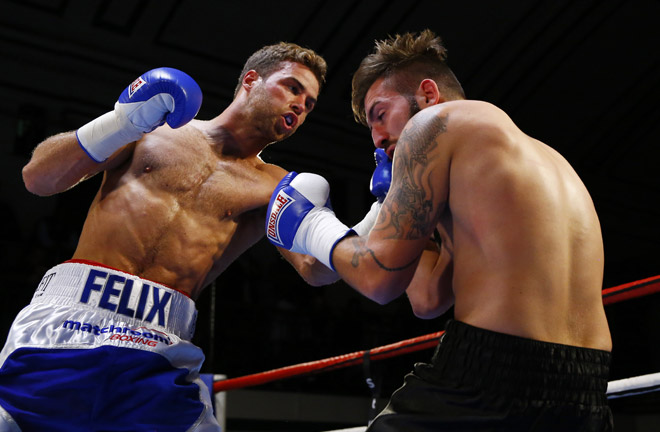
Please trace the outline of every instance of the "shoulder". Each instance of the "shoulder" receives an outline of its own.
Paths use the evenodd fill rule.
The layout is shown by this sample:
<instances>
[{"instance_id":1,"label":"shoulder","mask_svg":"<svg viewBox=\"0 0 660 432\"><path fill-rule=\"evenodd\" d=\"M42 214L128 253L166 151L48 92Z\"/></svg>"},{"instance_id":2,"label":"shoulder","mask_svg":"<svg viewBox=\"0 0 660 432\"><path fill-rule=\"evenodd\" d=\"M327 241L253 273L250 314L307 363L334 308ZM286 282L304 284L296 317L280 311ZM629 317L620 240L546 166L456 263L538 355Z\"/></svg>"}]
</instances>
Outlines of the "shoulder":
<instances>
[{"instance_id":1,"label":"shoulder","mask_svg":"<svg viewBox=\"0 0 660 432\"><path fill-rule=\"evenodd\" d=\"M476 101L452 101L431 106L421 110L410 118L403 130L397 147L401 150L405 149L413 152L420 151L429 151L440 144L446 149L453 141L462 140L465 133L475 126L474 120L479 119L480 115L475 115L475 111L488 109Z\"/></svg>"},{"instance_id":2,"label":"shoulder","mask_svg":"<svg viewBox=\"0 0 660 432\"><path fill-rule=\"evenodd\" d=\"M204 147L208 148L210 141L205 124L206 122L195 120L192 121L180 127L175 129L165 124L157 128L153 131L144 135L140 141L138 141L138 145L142 145L146 143L160 147L172 148L172 150L183 150L188 146L197 149Z\"/></svg>"},{"instance_id":3,"label":"shoulder","mask_svg":"<svg viewBox=\"0 0 660 432\"><path fill-rule=\"evenodd\" d=\"M443 125L447 132L459 132L461 127L468 127L494 125L511 121L507 114L498 107L488 102L473 100L459 100L446 102L423 109L412 117L409 123L421 125L426 124Z\"/></svg>"},{"instance_id":4,"label":"shoulder","mask_svg":"<svg viewBox=\"0 0 660 432\"><path fill-rule=\"evenodd\" d=\"M279 182L289 172L280 166L264 162L261 158L257 157L258 162L258 169L260 170L268 176L272 178L275 182Z\"/></svg>"},{"instance_id":5,"label":"shoulder","mask_svg":"<svg viewBox=\"0 0 660 432\"><path fill-rule=\"evenodd\" d=\"M155 157L161 160L161 162L180 163L182 160L187 161L195 161L197 158L206 156L210 150L209 141L203 130L198 127L191 122L179 128L173 129L166 125L160 127L151 132L144 135L136 144L136 150L135 157Z\"/></svg>"},{"instance_id":6,"label":"shoulder","mask_svg":"<svg viewBox=\"0 0 660 432\"><path fill-rule=\"evenodd\" d=\"M411 118L406 128L425 130L429 138L437 138L447 142L457 142L463 148L471 143L480 144L487 142L506 142L511 134L517 134L521 132L510 118L502 109L488 102L473 100L460 100L447 102L424 109Z\"/></svg>"}]
</instances>

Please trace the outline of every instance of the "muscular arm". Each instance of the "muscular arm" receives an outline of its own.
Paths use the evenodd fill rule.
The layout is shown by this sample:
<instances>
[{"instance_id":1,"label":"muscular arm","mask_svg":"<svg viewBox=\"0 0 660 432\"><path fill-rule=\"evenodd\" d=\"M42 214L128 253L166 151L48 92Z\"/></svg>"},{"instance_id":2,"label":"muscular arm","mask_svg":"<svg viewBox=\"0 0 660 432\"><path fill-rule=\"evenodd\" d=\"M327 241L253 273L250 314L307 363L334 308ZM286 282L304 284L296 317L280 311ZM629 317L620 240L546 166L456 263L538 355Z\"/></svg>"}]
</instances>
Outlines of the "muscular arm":
<instances>
[{"instance_id":1,"label":"muscular arm","mask_svg":"<svg viewBox=\"0 0 660 432\"><path fill-rule=\"evenodd\" d=\"M427 245L421 257L415 273L410 284L406 290L407 296L411 304L414 313L418 318L429 319L436 318L448 310L454 304L454 297L452 287L453 266L451 258L447 250L443 247L439 247L432 239Z\"/></svg>"},{"instance_id":2,"label":"muscular arm","mask_svg":"<svg viewBox=\"0 0 660 432\"><path fill-rule=\"evenodd\" d=\"M429 258L421 256L448 200L449 157L443 141L447 129L448 117L437 114L437 110L423 110L411 119L399 139L393 165L392 185L380 211L376 224L368 236L347 238L339 242L333 253L333 264L342 278L362 294L379 303L384 304L400 296L411 283L421 261L426 269ZM427 274L434 274L432 270L426 270Z\"/></svg>"},{"instance_id":3,"label":"muscular arm","mask_svg":"<svg viewBox=\"0 0 660 432\"><path fill-rule=\"evenodd\" d=\"M277 246L277 249L280 253L291 265L305 281L307 283L312 286L319 286L328 285L339 280L339 275L327 267L322 263L312 256L293 252ZM289 172L284 169L275 165L267 164L263 167L270 172L277 183Z\"/></svg>"},{"instance_id":4,"label":"muscular arm","mask_svg":"<svg viewBox=\"0 0 660 432\"><path fill-rule=\"evenodd\" d=\"M119 165L131 154L136 141L140 140L144 133L151 132L166 121L173 128L178 128L190 121L198 112L202 99L201 90L191 77L180 71L169 68L157 68L143 74L121 93L113 110L84 125L75 132L67 132L48 138L35 149L31 161L23 169L24 182L28 190L38 195L50 195L65 191L80 182L100 172Z\"/></svg>"},{"instance_id":5,"label":"muscular arm","mask_svg":"<svg viewBox=\"0 0 660 432\"><path fill-rule=\"evenodd\" d=\"M309 285L316 286L321 286L330 284L339 280L339 275L311 256L292 252L282 248L278 248L283 257L294 267L299 274Z\"/></svg>"},{"instance_id":6,"label":"muscular arm","mask_svg":"<svg viewBox=\"0 0 660 432\"><path fill-rule=\"evenodd\" d=\"M129 157L134 145L125 146L103 163L94 162L82 149L78 143L75 132L71 131L50 137L36 147L28 164L24 167L22 172L25 185L28 190L36 195L45 196L56 194L65 191L100 172L118 165Z\"/></svg>"}]
</instances>

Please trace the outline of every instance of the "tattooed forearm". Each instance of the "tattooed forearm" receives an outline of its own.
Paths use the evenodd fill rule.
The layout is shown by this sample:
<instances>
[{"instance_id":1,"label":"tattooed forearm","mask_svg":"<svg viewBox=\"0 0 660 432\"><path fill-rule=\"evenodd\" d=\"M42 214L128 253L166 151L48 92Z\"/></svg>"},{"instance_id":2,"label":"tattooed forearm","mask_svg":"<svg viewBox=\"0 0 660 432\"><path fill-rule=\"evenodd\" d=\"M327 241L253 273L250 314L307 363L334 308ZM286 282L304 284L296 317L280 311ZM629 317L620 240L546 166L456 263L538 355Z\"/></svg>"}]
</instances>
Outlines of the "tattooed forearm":
<instances>
[{"instance_id":1,"label":"tattooed forearm","mask_svg":"<svg viewBox=\"0 0 660 432\"><path fill-rule=\"evenodd\" d=\"M395 170L397 174L398 187L393 192L394 200L390 200L384 208L385 214L381 209L381 220L387 214L390 219L390 225L396 229L390 238L397 238L416 239L428 236L433 224L441 209L433 206L434 190L434 185L430 178L433 171L433 158L428 156L436 144L437 137L447 131L448 115L440 116L434 116L413 117L400 136L398 147L402 149L397 154Z\"/></svg>"},{"instance_id":2,"label":"tattooed forearm","mask_svg":"<svg viewBox=\"0 0 660 432\"><path fill-rule=\"evenodd\" d=\"M375 263L383 270L390 272L402 271L415 264L419 258L419 256L414 259L410 262L400 267L389 267L383 264L376 256L373 250L366 246L366 241L362 238L358 237L351 241L355 250L351 262L352 267L357 268L359 265L360 259L368 255L372 257Z\"/></svg>"}]
</instances>

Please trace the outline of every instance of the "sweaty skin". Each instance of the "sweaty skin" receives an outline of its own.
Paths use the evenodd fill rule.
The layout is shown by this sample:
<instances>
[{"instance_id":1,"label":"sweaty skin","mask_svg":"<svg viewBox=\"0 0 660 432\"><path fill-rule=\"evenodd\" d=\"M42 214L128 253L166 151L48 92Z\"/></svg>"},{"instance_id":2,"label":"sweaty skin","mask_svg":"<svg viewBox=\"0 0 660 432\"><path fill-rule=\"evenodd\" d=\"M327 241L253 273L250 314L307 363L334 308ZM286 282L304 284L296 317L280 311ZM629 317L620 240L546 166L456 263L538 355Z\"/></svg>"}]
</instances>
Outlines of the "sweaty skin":
<instances>
[{"instance_id":1,"label":"sweaty skin","mask_svg":"<svg viewBox=\"0 0 660 432\"><path fill-rule=\"evenodd\" d=\"M172 287L187 293L193 298L243 252L262 237L265 213L264 209L276 184L286 172L280 168L264 163L255 157L245 159L220 155L217 151L223 144L214 144L204 132L204 122L194 120L191 125L179 130L159 130L147 135L136 149L131 159L116 169L107 172L102 186L92 204L73 258L93 260Z\"/></svg>"},{"instance_id":2,"label":"sweaty skin","mask_svg":"<svg viewBox=\"0 0 660 432\"><path fill-rule=\"evenodd\" d=\"M218 116L208 121L195 120L177 130L165 125L120 149L106 162L99 164L91 160L78 145L74 131L51 137L37 147L30 162L22 171L27 189L39 195L59 193L100 172L104 175L102 184L91 205L73 258L95 261L174 288L196 300L204 288L243 252L264 236L265 212L273 189L287 172L278 166L263 163L258 154L268 145L292 135L314 108L320 86L311 70L295 62L283 62L280 68L265 79L252 70L246 73L240 92L230 106ZM282 251L301 274L318 265L312 258ZM317 277L332 273L328 269L314 272Z\"/></svg>"},{"instance_id":3,"label":"sweaty skin","mask_svg":"<svg viewBox=\"0 0 660 432\"><path fill-rule=\"evenodd\" d=\"M375 144L394 154L392 183L376 224L368 237L354 237L343 240L334 250L333 262L342 278L366 296L383 303L397 297L406 289L412 305L421 317L435 307L434 317L454 304L455 319L475 326L500 332L545 341L611 351L611 339L602 303L603 245L599 222L590 195L570 164L550 147L524 134L502 110L486 102L458 100L425 107L408 121L402 131L395 118L388 119L390 130L381 129L378 115L408 117L404 108L409 106L405 100L397 100L396 94L377 80L365 99L367 111L374 106L371 126ZM429 240L436 228L441 234L443 247L428 259Z\"/></svg>"}]
</instances>

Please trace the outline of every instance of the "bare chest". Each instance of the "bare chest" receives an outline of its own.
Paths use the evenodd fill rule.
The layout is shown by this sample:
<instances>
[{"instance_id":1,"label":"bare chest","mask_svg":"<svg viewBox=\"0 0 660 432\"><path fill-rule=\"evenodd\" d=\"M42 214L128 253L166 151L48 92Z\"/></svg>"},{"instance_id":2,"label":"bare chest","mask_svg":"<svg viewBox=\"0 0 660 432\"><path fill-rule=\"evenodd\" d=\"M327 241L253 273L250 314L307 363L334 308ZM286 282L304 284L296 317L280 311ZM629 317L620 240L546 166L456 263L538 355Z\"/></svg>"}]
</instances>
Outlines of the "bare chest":
<instances>
[{"instance_id":1,"label":"bare chest","mask_svg":"<svg viewBox=\"0 0 660 432\"><path fill-rule=\"evenodd\" d=\"M146 142L136 153L130 169L133 177L155 196L175 202L177 207L183 210L216 217L236 217L242 214L267 205L276 181L261 168L263 163L237 158L226 158L218 155L207 145L197 143L190 145L184 141L174 144L158 142L158 148Z\"/></svg>"}]
</instances>

